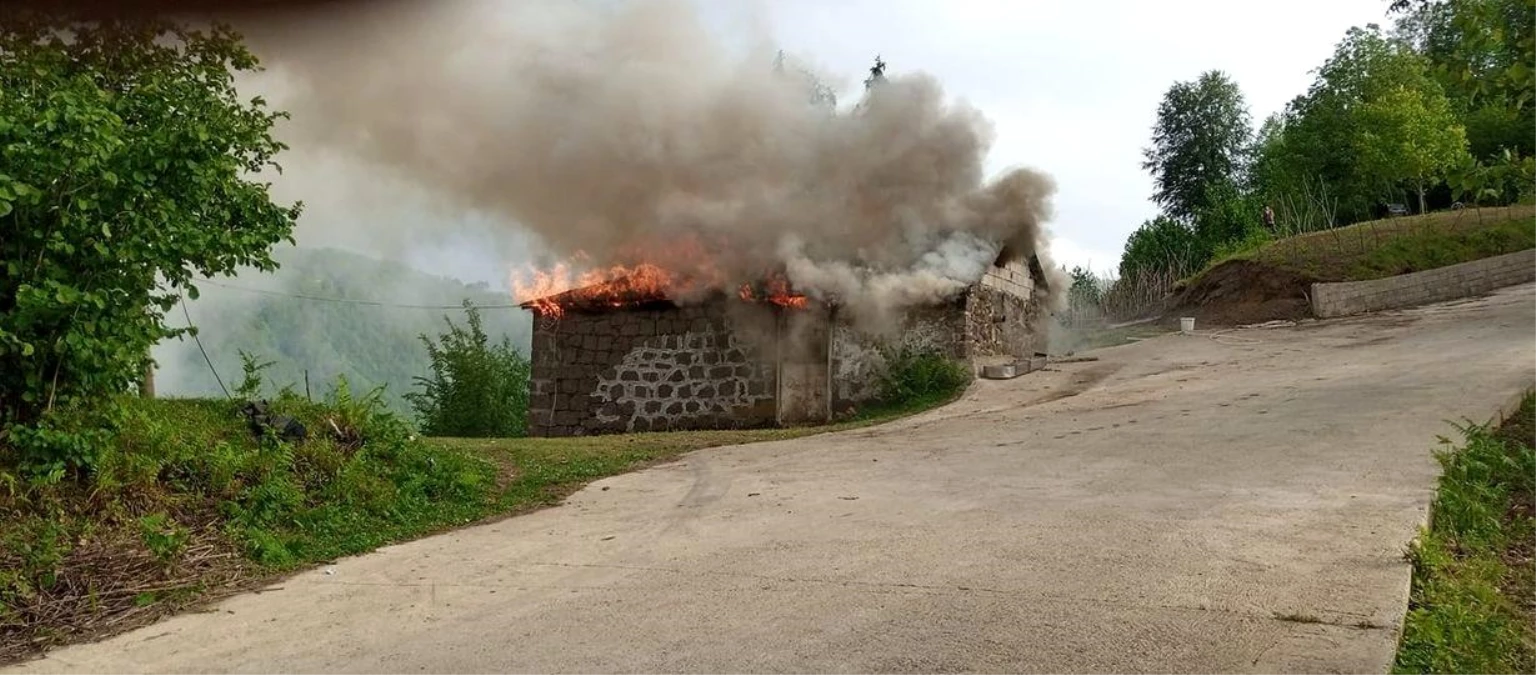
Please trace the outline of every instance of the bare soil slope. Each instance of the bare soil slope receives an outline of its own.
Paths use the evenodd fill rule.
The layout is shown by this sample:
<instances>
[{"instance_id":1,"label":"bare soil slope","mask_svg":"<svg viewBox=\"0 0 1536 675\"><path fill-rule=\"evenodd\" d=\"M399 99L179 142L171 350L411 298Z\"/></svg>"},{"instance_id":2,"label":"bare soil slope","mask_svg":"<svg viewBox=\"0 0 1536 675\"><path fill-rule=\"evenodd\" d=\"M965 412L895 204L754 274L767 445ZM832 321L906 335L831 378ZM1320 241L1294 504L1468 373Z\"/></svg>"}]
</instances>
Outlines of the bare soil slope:
<instances>
[{"instance_id":1,"label":"bare soil slope","mask_svg":"<svg viewBox=\"0 0 1536 675\"><path fill-rule=\"evenodd\" d=\"M1250 324L1283 319L1298 319L1310 316L1308 289L1316 279L1282 268L1251 260L1230 260L1219 264L1200 275L1178 295L1172 316L1195 316L1199 323L1226 326Z\"/></svg>"}]
</instances>

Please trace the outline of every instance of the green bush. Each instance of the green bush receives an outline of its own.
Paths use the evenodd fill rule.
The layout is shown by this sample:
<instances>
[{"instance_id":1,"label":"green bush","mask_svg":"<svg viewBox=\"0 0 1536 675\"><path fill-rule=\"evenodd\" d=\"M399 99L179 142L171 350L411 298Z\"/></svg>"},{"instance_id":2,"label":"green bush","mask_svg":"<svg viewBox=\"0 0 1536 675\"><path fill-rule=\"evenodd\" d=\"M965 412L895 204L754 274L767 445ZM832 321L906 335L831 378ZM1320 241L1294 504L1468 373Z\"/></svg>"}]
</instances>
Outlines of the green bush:
<instances>
[{"instance_id":1,"label":"green bush","mask_svg":"<svg viewBox=\"0 0 1536 675\"><path fill-rule=\"evenodd\" d=\"M252 435L237 400L119 398L105 427L75 427L70 424L102 424L102 417L59 415L54 422L60 435L101 434L106 440L94 447L93 471L28 476L0 457L0 572L0 661L17 658L41 646L89 631L99 620L160 603L193 599L204 583L220 586L250 573L246 558L266 570L284 570L355 553L481 517L497 509L496 466L465 449L430 445L415 437L408 422L383 408L378 390L357 397L343 380L320 402L284 391L270 401L270 412L295 417L309 430L308 438L295 444Z\"/></svg>"},{"instance_id":2,"label":"green bush","mask_svg":"<svg viewBox=\"0 0 1536 675\"><path fill-rule=\"evenodd\" d=\"M101 409L143 375L152 344L184 331L165 326L164 315L184 292L195 299L194 278L231 274L243 267L272 270L271 246L289 239L300 209L273 204L266 184L256 177L284 147L270 132L284 115L236 92L233 73L256 70L257 61L228 27L212 26L198 30L161 20L116 20L82 23L17 10L0 23L0 146L6 149L0 173L0 349L0 450L9 443L32 467L44 472L92 467L100 438L68 438L68 425L50 415L75 405Z\"/></svg>"},{"instance_id":3,"label":"green bush","mask_svg":"<svg viewBox=\"0 0 1536 675\"><path fill-rule=\"evenodd\" d=\"M1167 217L1159 216L1142 224L1128 237L1119 266L1120 278L1137 278L1150 273L1167 273L1176 278L1185 276L1199 269L1210 257L1210 249L1191 226Z\"/></svg>"},{"instance_id":4,"label":"green bush","mask_svg":"<svg viewBox=\"0 0 1536 675\"><path fill-rule=\"evenodd\" d=\"M886 364L879 379L879 400L882 405L890 407L919 407L954 396L970 382L971 372L966 365L937 352L905 346L881 349Z\"/></svg>"},{"instance_id":5,"label":"green bush","mask_svg":"<svg viewBox=\"0 0 1536 675\"><path fill-rule=\"evenodd\" d=\"M479 311L466 300L467 326L460 326L445 317L448 329L436 342L424 335L420 337L431 358L431 376L416 378L420 389L405 396L417 411L423 433L435 436L471 437L519 437L525 433L529 391L530 364L505 338L499 343L492 344L483 328Z\"/></svg>"}]
</instances>

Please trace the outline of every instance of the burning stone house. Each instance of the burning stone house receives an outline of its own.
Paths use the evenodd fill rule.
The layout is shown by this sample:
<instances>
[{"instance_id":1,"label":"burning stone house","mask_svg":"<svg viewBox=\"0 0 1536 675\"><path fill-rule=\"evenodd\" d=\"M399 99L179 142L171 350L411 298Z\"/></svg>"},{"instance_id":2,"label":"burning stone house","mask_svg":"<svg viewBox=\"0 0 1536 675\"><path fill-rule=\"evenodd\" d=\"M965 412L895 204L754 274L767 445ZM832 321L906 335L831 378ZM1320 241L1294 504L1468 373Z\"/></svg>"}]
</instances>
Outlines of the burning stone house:
<instances>
[{"instance_id":1,"label":"burning stone house","mask_svg":"<svg viewBox=\"0 0 1536 675\"><path fill-rule=\"evenodd\" d=\"M537 436L563 436L642 431L756 427L821 423L875 397L883 361L879 347L894 343L934 351L970 363L974 369L1027 359L1044 349L1045 277L1037 259L1010 260L1004 255L974 284L947 302L909 309L892 336L863 331L837 307L792 294L783 282L759 289L743 286L735 296L721 292L687 302L674 301L663 293L615 282L580 288L521 303L535 314L532 342L529 434Z\"/></svg>"}]
</instances>

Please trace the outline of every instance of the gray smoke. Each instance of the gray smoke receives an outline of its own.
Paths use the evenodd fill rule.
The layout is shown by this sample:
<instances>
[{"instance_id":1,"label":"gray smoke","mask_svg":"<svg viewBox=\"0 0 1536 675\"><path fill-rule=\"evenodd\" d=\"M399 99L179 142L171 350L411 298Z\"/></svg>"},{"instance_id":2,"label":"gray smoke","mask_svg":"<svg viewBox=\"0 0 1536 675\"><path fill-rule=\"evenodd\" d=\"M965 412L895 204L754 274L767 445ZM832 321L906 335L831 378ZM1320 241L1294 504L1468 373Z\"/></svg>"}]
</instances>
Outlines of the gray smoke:
<instances>
[{"instance_id":1,"label":"gray smoke","mask_svg":"<svg viewBox=\"0 0 1536 675\"><path fill-rule=\"evenodd\" d=\"M853 306L886 310L945 298L979 279L1004 245L1020 257L1044 253L1053 181L1036 171L1017 170L985 183L983 163L993 128L977 109L947 100L937 80L922 73L894 74L852 106L814 105L805 78L776 71L772 48L734 50L709 31L689 3L669 0L644 0L619 4L574 0L562 2L408 2L349 6L246 29L269 70L266 86L287 92L275 102L294 115L283 134L294 147L330 147L429 188L465 211L491 214L532 231L557 257L581 253L595 266L653 261L680 272L740 283L781 268L798 290Z\"/></svg>"}]
</instances>

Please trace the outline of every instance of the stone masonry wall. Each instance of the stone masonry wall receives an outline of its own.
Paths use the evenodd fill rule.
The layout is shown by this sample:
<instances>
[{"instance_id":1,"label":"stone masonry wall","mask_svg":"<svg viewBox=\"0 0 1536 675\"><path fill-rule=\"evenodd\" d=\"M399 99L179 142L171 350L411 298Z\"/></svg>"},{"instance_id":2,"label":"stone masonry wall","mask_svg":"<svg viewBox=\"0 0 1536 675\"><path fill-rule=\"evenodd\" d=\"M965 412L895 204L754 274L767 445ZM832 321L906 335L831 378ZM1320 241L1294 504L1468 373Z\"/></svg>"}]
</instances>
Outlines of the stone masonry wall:
<instances>
[{"instance_id":1,"label":"stone masonry wall","mask_svg":"<svg viewBox=\"0 0 1536 675\"><path fill-rule=\"evenodd\" d=\"M1031 356L1035 351L1044 351L1044 333L1038 329L1041 308L1038 301L1027 296L1023 297L980 284L967 295L966 311L967 355L975 368L997 363L1006 363Z\"/></svg>"},{"instance_id":2,"label":"stone masonry wall","mask_svg":"<svg viewBox=\"0 0 1536 675\"><path fill-rule=\"evenodd\" d=\"M978 285L972 288L967 298L967 326L968 356L976 369L992 363L1004 363L1031 356L1038 351L1045 351L1046 337L1040 300L1036 296L1036 279L1025 261L1010 261L1004 265L991 267Z\"/></svg>"},{"instance_id":3,"label":"stone masonry wall","mask_svg":"<svg viewBox=\"0 0 1536 675\"><path fill-rule=\"evenodd\" d=\"M1370 281L1313 284L1311 288L1312 313L1319 319L1428 304L1484 294L1500 288L1536 280L1536 249L1533 249L1450 266Z\"/></svg>"},{"instance_id":4,"label":"stone masonry wall","mask_svg":"<svg viewBox=\"0 0 1536 675\"><path fill-rule=\"evenodd\" d=\"M529 432L536 436L562 436L639 431L766 426L775 423L776 374L771 343L759 346L738 333L720 301L691 306L620 310L597 313L570 312L556 321L536 317L533 338Z\"/></svg>"}]
</instances>

